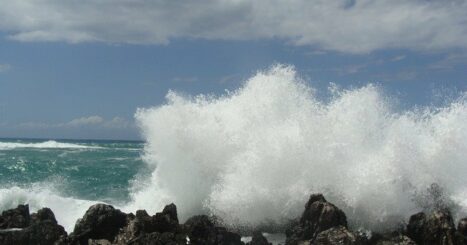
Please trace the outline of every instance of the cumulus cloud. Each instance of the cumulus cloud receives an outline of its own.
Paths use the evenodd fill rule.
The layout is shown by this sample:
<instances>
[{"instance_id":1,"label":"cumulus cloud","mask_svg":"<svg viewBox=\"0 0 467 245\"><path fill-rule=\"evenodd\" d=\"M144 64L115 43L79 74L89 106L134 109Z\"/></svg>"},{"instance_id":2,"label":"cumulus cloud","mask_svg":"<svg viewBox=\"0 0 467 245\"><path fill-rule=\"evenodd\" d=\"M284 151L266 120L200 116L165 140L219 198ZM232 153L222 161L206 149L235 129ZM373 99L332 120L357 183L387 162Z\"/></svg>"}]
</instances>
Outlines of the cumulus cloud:
<instances>
[{"instance_id":1,"label":"cumulus cloud","mask_svg":"<svg viewBox=\"0 0 467 245\"><path fill-rule=\"evenodd\" d=\"M3 1L0 10L0 30L7 33L9 38L21 41L64 41L73 43L93 41L112 43L153 44L167 44L171 39L184 38L194 38L214 40L245 40L279 38L296 45L308 45L325 50L333 50L352 53L362 53L384 48L404 48L418 50L427 50L457 48L467 48L467 0L378 0L294 0L290 1L276 0L260 0L256 1L242 0L205 0L191 1L173 0L169 1L121 0L72 0L68 1L54 0L23 0L21 1Z\"/></svg>"},{"instance_id":2,"label":"cumulus cloud","mask_svg":"<svg viewBox=\"0 0 467 245\"><path fill-rule=\"evenodd\" d=\"M133 125L126 119L121 117L115 117L109 120L106 120L100 116L95 115L91 116L88 116L77 118L67 122L63 123L54 123L32 122L27 122L19 124L20 128L36 129L59 128L70 128L89 127L93 127L113 129L120 129L129 128Z\"/></svg>"},{"instance_id":3,"label":"cumulus cloud","mask_svg":"<svg viewBox=\"0 0 467 245\"><path fill-rule=\"evenodd\" d=\"M83 117L74 119L63 125L73 127L89 125L94 125L102 123L104 120L102 117L98 116L91 116L87 117Z\"/></svg>"}]
</instances>

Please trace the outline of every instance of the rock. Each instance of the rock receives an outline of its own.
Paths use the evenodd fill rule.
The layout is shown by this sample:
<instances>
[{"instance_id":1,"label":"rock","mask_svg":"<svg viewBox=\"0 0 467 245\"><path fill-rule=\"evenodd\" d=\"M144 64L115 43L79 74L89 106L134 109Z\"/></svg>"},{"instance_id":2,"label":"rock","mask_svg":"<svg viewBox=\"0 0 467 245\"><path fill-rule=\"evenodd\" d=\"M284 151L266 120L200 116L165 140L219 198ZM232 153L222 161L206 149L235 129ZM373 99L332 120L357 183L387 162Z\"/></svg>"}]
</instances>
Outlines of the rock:
<instances>
[{"instance_id":1,"label":"rock","mask_svg":"<svg viewBox=\"0 0 467 245\"><path fill-rule=\"evenodd\" d=\"M212 221L205 215L197 215L199 216L194 216L187 220L184 225L188 236L190 240L190 244L201 245L212 245L216 244L223 245L240 245L242 244L240 235L228 231L222 227L216 227Z\"/></svg>"},{"instance_id":2,"label":"rock","mask_svg":"<svg viewBox=\"0 0 467 245\"><path fill-rule=\"evenodd\" d=\"M161 233L168 232L173 232L173 233L177 232L177 230L179 226L176 207L172 202L172 204L165 206L165 207L161 213L156 213L152 218L152 224L155 232L156 231Z\"/></svg>"},{"instance_id":3,"label":"rock","mask_svg":"<svg viewBox=\"0 0 467 245\"><path fill-rule=\"evenodd\" d=\"M452 217L449 211L443 210L436 210L428 216L423 213L418 213L410 217L409 223L407 226L407 235L418 244L440 244L447 245L456 244L455 229Z\"/></svg>"},{"instance_id":4,"label":"rock","mask_svg":"<svg viewBox=\"0 0 467 245\"><path fill-rule=\"evenodd\" d=\"M58 225L55 219L53 212L49 209L41 209L38 213L31 215L31 221L27 227L21 229L15 228L11 229L1 230L0 235L0 244L11 244L20 245L25 244L45 245L60 244L64 243L67 236L67 234L62 226ZM27 216L25 212L26 209L21 209L21 216L30 218L29 211L26 205L27 211ZM21 224L25 224L22 221Z\"/></svg>"},{"instance_id":5,"label":"rock","mask_svg":"<svg viewBox=\"0 0 467 245\"><path fill-rule=\"evenodd\" d=\"M113 244L109 241L105 239L98 239L96 240L92 239L88 239L88 245L111 245Z\"/></svg>"},{"instance_id":6,"label":"rock","mask_svg":"<svg viewBox=\"0 0 467 245\"><path fill-rule=\"evenodd\" d=\"M459 220L457 228L456 236L457 244L462 244L467 245L467 217L466 217Z\"/></svg>"},{"instance_id":7,"label":"rock","mask_svg":"<svg viewBox=\"0 0 467 245\"><path fill-rule=\"evenodd\" d=\"M136 215L133 217L128 217L127 225L119 232L114 241L115 243L122 244L133 242L141 243L141 241L146 241L150 237L158 237L162 234L171 232L176 239L172 242L179 242L179 240L187 241L183 235L183 239L177 239L180 237L181 229L178 223L177 208L173 203L164 207L161 213L157 213L153 216L149 216L145 210L140 210L136 211ZM165 239L169 235L164 235Z\"/></svg>"},{"instance_id":8,"label":"rock","mask_svg":"<svg viewBox=\"0 0 467 245\"><path fill-rule=\"evenodd\" d=\"M14 209L7 210L2 212L2 214L0 217L0 229L17 228L24 228L30 225L30 221L29 206L27 205L18 205L18 207Z\"/></svg>"},{"instance_id":9,"label":"rock","mask_svg":"<svg viewBox=\"0 0 467 245\"><path fill-rule=\"evenodd\" d=\"M273 243L269 243L267 239L265 238L261 232L257 232L253 233L252 239L251 241L246 244L248 245L270 245Z\"/></svg>"},{"instance_id":10,"label":"rock","mask_svg":"<svg viewBox=\"0 0 467 245\"><path fill-rule=\"evenodd\" d=\"M149 216L145 210L137 210L135 217L128 217L128 225L123 228L116 237L114 241L117 244L125 244L129 243L133 244L144 244L151 238L158 238L155 240L163 240L167 242L170 236L174 244L186 244L186 235L182 234L181 228L178 223L177 210L175 204L170 204L165 207L161 213L157 213L153 216Z\"/></svg>"},{"instance_id":11,"label":"rock","mask_svg":"<svg viewBox=\"0 0 467 245\"><path fill-rule=\"evenodd\" d=\"M51 209L47 208L43 208L32 214L31 217L31 223L37 223L39 222L48 220L56 224L57 224L57 222L54 214Z\"/></svg>"},{"instance_id":12,"label":"rock","mask_svg":"<svg viewBox=\"0 0 467 245\"><path fill-rule=\"evenodd\" d=\"M127 223L127 215L119 210L112 207L112 206L104 204L95 204L88 209L82 218L78 220L75 226L74 230L72 234L70 234L71 243L82 244L87 244L89 239L105 239L111 241L113 241L120 229L124 227Z\"/></svg>"},{"instance_id":13,"label":"rock","mask_svg":"<svg viewBox=\"0 0 467 245\"><path fill-rule=\"evenodd\" d=\"M400 233L396 232L395 233L383 235L376 234L372 237L368 243L368 244L381 245L416 245L416 243L408 237Z\"/></svg>"},{"instance_id":14,"label":"rock","mask_svg":"<svg viewBox=\"0 0 467 245\"><path fill-rule=\"evenodd\" d=\"M186 244L186 241L182 241L173 233L167 232L163 233L153 232L154 233L144 234L133 240L128 243L128 244L135 245L182 245Z\"/></svg>"},{"instance_id":15,"label":"rock","mask_svg":"<svg viewBox=\"0 0 467 245\"><path fill-rule=\"evenodd\" d=\"M302 215L300 220L290 228L286 230L286 245L295 245L302 241L313 241L321 231L327 230L333 227L341 226L345 228L347 227L347 221L344 212L331 203L327 202L322 194L313 194L305 206L305 210Z\"/></svg>"},{"instance_id":16,"label":"rock","mask_svg":"<svg viewBox=\"0 0 467 245\"><path fill-rule=\"evenodd\" d=\"M23 231L28 234L28 244L46 245L51 244L55 244L59 241L65 240L67 234L63 227L57 224L56 221L49 220L45 220L33 224L29 227Z\"/></svg>"},{"instance_id":17,"label":"rock","mask_svg":"<svg viewBox=\"0 0 467 245\"><path fill-rule=\"evenodd\" d=\"M321 232L319 233L314 241L310 242L310 244L315 245L325 245L338 244L353 245L362 244L359 240L357 236L351 232L347 230L347 228L343 226L337 226Z\"/></svg>"},{"instance_id":18,"label":"rock","mask_svg":"<svg viewBox=\"0 0 467 245\"><path fill-rule=\"evenodd\" d=\"M169 219L170 219L177 222L178 224L178 218L176 205L172 203L166 206L165 206L162 212L163 215L167 215Z\"/></svg>"}]
</instances>

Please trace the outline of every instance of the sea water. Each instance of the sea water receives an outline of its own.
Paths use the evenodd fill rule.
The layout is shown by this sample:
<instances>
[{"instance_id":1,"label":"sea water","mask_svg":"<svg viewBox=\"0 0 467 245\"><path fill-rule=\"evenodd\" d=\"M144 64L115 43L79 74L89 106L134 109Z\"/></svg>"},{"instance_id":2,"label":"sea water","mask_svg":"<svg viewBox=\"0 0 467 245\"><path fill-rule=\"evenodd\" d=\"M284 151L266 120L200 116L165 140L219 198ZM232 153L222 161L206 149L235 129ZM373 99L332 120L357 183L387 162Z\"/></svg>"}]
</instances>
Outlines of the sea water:
<instances>
[{"instance_id":1,"label":"sea water","mask_svg":"<svg viewBox=\"0 0 467 245\"><path fill-rule=\"evenodd\" d=\"M50 207L55 213L60 223L71 231L77 218L81 217L90 205L96 202L102 202L116 204L123 204L129 201L129 187L132 181L145 166L141 158L143 142L127 141L66 140L22 139L0 139L0 210L11 208L23 203L28 203L33 211L44 207Z\"/></svg>"},{"instance_id":2,"label":"sea water","mask_svg":"<svg viewBox=\"0 0 467 245\"><path fill-rule=\"evenodd\" d=\"M69 232L91 203L107 202L130 213L145 208L150 214L159 211L168 203L176 203L181 221L195 214L213 214L229 227L279 226L300 215L309 195L319 192L346 212L349 222L353 228L383 229L406 222L411 214L428 209L441 200L452 207L456 217L464 216L467 204L467 95L462 91L441 105L400 109L392 96L385 93L381 87L372 84L352 89L340 89L331 84L325 99L290 66L276 65L247 79L239 89L219 95L205 95L189 96L170 91L164 104L149 108L141 108L136 111L135 118L145 143L135 142L16 140L3 140L0 144L0 209L12 208L19 203L29 203L32 210L45 206L50 207ZM430 189L435 184L442 193L434 198Z\"/></svg>"}]
</instances>

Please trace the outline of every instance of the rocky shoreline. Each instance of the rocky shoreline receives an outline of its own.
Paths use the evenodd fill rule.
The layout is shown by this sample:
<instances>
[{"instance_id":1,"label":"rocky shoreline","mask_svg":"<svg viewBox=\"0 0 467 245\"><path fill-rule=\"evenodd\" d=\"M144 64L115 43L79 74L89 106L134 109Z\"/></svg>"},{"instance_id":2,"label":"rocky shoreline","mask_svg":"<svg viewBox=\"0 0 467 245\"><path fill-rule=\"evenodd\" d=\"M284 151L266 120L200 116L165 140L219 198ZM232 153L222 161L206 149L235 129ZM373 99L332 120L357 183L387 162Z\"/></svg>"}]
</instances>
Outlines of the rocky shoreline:
<instances>
[{"instance_id":1,"label":"rocky shoreline","mask_svg":"<svg viewBox=\"0 0 467 245\"><path fill-rule=\"evenodd\" d=\"M167 205L161 212L151 216L144 210L139 210L134 213L127 214L109 205L103 204L97 204L90 207L81 219L77 221L73 231L69 234L58 224L52 211L48 208L39 209L36 213L30 214L28 205L20 205L14 209L3 211L0 217L0 244L12 244L45 245L52 244L95 245L128 244L138 245L147 244L159 245L168 244L172 245L187 244L212 245L216 244L227 245L266 245L270 244L260 231L253 232L251 242L243 243L240 235L217 224L213 218L205 215L193 216L181 225L177 216L177 207L173 204ZM299 220L291 223L285 231L286 237L285 245L324 245L331 244L362 245L404 245L419 244L448 245L467 244L467 218L461 219L456 228L449 210L438 208L428 213L418 213L411 216L406 227L399 230L382 234L353 231L348 228L346 215L343 211L328 201L320 194L311 195Z\"/></svg>"}]
</instances>

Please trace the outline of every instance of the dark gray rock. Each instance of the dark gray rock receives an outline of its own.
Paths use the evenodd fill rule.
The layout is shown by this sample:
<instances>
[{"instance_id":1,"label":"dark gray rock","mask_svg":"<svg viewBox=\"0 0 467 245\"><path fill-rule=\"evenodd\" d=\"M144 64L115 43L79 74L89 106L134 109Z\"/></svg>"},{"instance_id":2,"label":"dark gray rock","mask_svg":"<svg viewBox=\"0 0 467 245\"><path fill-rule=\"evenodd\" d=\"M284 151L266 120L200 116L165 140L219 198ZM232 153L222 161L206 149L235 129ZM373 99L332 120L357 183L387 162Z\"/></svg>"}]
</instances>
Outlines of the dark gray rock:
<instances>
[{"instance_id":1,"label":"dark gray rock","mask_svg":"<svg viewBox=\"0 0 467 245\"><path fill-rule=\"evenodd\" d=\"M11 228L4 230L0 230L0 244L29 245L33 244L41 245L64 244L66 243L67 234L62 226L58 225L55 219L53 212L49 209L42 209L30 216L28 208L23 206L19 210L17 209L13 212L6 212L9 214L15 213L15 215L8 217L15 217L15 222L9 223L20 224L22 227L25 223L25 219L20 217L28 217L27 220L28 226L23 228ZM15 223L19 220L22 222ZM31 222L28 222L30 218Z\"/></svg>"},{"instance_id":2,"label":"dark gray rock","mask_svg":"<svg viewBox=\"0 0 467 245\"><path fill-rule=\"evenodd\" d=\"M261 232L254 232L251 241L246 244L249 245L270 245L273 243L269 243L267 239L265 238Z\"/></svg>"},{"instance_id":3,"label":"dark gray rock","mask_svg":"<svg viewBox=\"0 0 467 245\"><path fill-rule=\"evenodd\" d=\"M410 217L409 223L407 226L407 235L418 244L438 244L447 245L456 244L455 229L452 217L449 211L445 210L437 210L428 215L422 213L418 213Z\"/></svg>"},{"instance_id":4,"label":"dark gray rock","mask_svg":"<svg viewBox=\"0 0 467 245\"><path fill-rule=\"evenodd\" d=\"M240 245L242 244L240 235L228 231L222 227L216 227L212 221L205 215L197 215L199 216L194 216L187 220L184 225L188 236L190 240L190 244L201 245L212 245L216 244L221 245Z\"/></svg>"},{"instance_id":5,"label":"dark gray rock","mask_svg":"<svg viewBox=\"0 0 467 245\"><path fill-rule=\"evenodd\" d=\"M456 236L457 244L466 245L467 245L467 217L466 217L459 220L457 228Z\"/></svg>"},{"instance_id":6,"label":"dark gray rock","mask_svg":"<svg viewBox=\"0 0 467 245\"><path fill-rule=\"evenodd\" d=\"M124 227L127 223L127 215L119 210L112 207L112 206L104 204L97 204L90 207L86 212L82 218L78 220L76 224L73 232L70 236L70 242L74 244L88 244L88 239L105 239L111 241L113 241L120 229Z\"/></svg>"},{"instance_id":7,"label":"dark gray rock","mask_svg":"<svg viewBox=\"0 0 467 245\"><path fill-rule=\"evenodd\" d=\"M347 228L343 226L337 226L324 231L320 232L314 240L310 242L310 244L317 245L331 245L335 244L352 245L357 245L364 244L364 242L360 241L358 236L357 236L353 233L347 230Z\"/></svg>"},{"instance_id":8,"label":"dark gray rock","mask_svg":"<svg viewBox=\"0 0 467 245\"><path fill-rule=\"evenodd\" d=\"M29 207L26 203L26 205L18 205L18 207L14 209L3 211L0 217L0 229L17 228L24 228L30 225L30 218Z\"/></svg>"},{"instance_id":9,"label":"dark gray rock","mask_svg":"<svg viewBox=\"0 0 467 245\"><path fill-rule=\"evenodd\" d=\"M313 241L321 231L324 231L334 227L341 226L347 229L347 221L344 212L331 203L327 202L322 194L312 194L305 206L305 209L299 221L294 224L290 228L286 230L286 245L297 245L301 241Z\"/></svg>"},{"instance_id":10,"label":"dark gray rock","mask_svg":"<svg viewBox=\"0 0 467 245\"><path fill-rule=\"evenodd\" d=\"M373 245L416 245L416 244L413 240L406 236L398 232L395 232L391 234L386 234L382 235L378 234L374 234L370 240L369 239L368 244Z\"/></svg>"},{"instance_id":11,"label":"dark gray rock","mask_svg":"<svg viewBox=\"0 0 467 245\"><path fill-rule=\"evenodd\" d=\"M56 224L57 224L57 222L54 214L51 209L47 208L43 208L32 214L31 217L31 223L37 223L39 222L48 220Z\"/></svg>"},{"instance_id":12,"label":"dark gray rock","mask_svg":"<svg viewBox=\"0 0 467 245\"><path fill-rule=\"evenodd\" d=\"M165 207L161 213L157 213L153 216L148 215L145 210L138 210L135 216L129 216L127 224L124 228L120 230L114 241L117 244L145 244L151 240L158 241L157 245L160 242L168 242L170 239L170 244L186 244L186 236L178 223L177 210L175 204L170 204Z\"/></svg>"}]
</instances>

